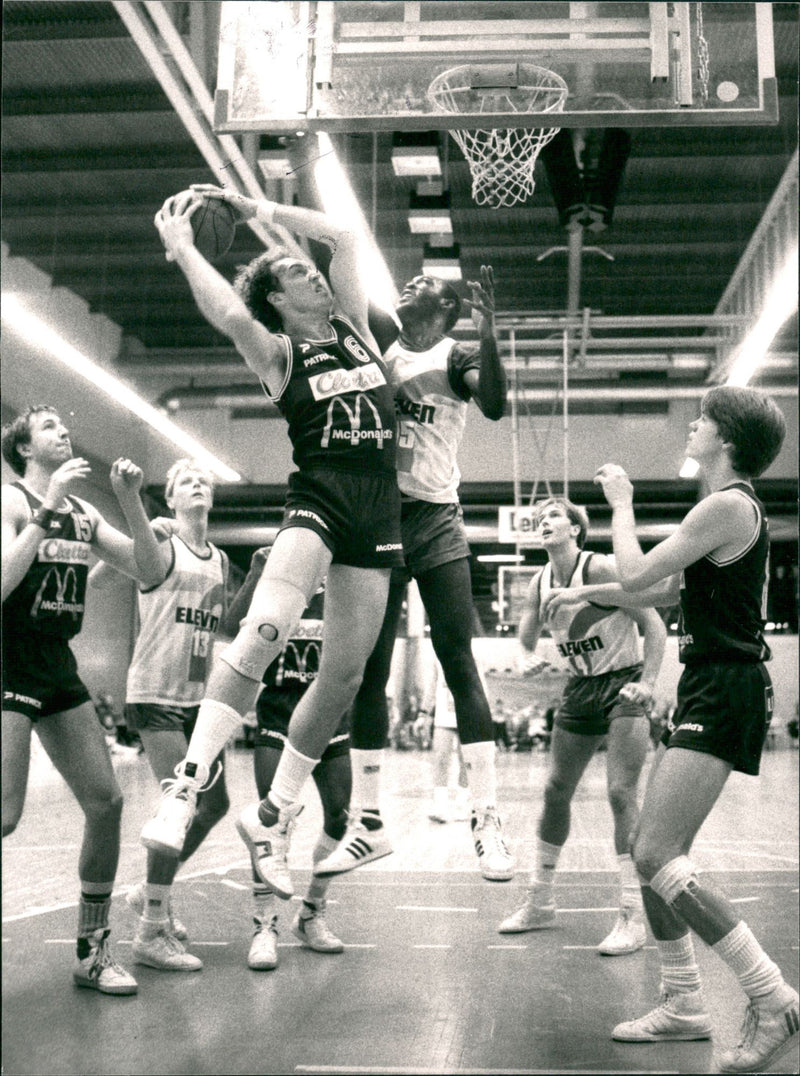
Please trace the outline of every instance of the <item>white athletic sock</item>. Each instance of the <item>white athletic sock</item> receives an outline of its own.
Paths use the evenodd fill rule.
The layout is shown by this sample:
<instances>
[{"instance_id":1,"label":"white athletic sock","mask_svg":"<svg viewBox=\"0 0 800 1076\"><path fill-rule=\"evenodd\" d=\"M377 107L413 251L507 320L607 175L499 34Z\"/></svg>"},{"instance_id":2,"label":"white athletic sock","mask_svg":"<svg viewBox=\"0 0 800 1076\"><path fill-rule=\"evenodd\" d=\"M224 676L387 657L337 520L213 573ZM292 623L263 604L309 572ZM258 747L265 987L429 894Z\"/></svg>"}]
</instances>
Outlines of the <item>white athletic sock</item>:
<instances>
[{"instance_id":1,"label":"white athletic sock","mask_svg":"<svg viewBox=\"0 0 800 1076\"><path fill-rule=\"evenodd\" d=\"M277 896L263 884L260 879L254 879L253 886L253 891L254 919L258 925L265 925L269 923L276 911Z\"/></svg>"},{"instance_id":2,"label":"white athletic sock","mask_svg":"<svg viewBox=\"0 0 800 1076\"><path fill-rule=\"evenodd\" d=\"M236 710L224 703L211 699L204 699L200 704L197 721L188 747L185 763L198 766L196 777L203 784L208 778L211 765L223 749L234 732L242 725L243 717Z\"/></svg>"},{"instance_id":3,"label":"white athletic sock","mask_svg":"<svg viewBox=\"0 0 800 1076\"><path fill-rule=\"evenodd\" d=\"M632 856L626 853L617 856L620 873L620 908L624 909L642 912L643 906L639 877Z\"/></svg>"},{"instance_id":4,"label":"white athletic sock","mask_svg":"<svg viewBox=\"0 0 800 1076\"><path fill-rule=\"evenodd\" d=\"M296 750L287 739L284 746L269 792L269 798L275 806L281 809L298 802L303 785L319 760L309 758Z\"/></svg>"},{"instance_id":5,"label":"white athletic sock","mask_svg":"<svg viewBox=\"0 0 800 1076\"><path fill-rule=\"evenodd\" d=\"M552 899L552 890L554 877L561 851L563 846L551 844L539 838L537 842L536 855L536 864L530 879L530 887L534 889L538 896Z\"/></svg>"},{"instance_id":6,"label":"white athletic sock","mask_svg":"<svg viewBox=\"0 0 800 1076\"><path fill-rule=\"evenodd\" d=\"M495 763L496 747L494 740L477 742L460 746L466 770L473 810L479 814L489 808L495 808L497 804Z\"/></svg>"},{"instance_id":7,"label":"white athletic sock","mask_svg":"<svg viewBox=\"0 0 800 1076\"><path fill-rule=\"evenodd\" d=\"M701 987L699 968L696 961L691 933L674 940L656 940L661 964L661 979L664 990L670 994L684 994L699 991Z\"/></svg>"},{"instance_id":8,"label":"white athletic sock","mask_svg":"<svg viewBox=\"0 0 800 1076\"><path fill-rule=\"evenodd\" d=\"M350 752L352 775L352 789L351 800L352 804L363 810L368 810L378 815L380 814L381 787L381 777L384 749L356 749L351 747Z\"/></svg>"},{"instance_id":9,"label":"white athletic sock","mask_svg":"<svg viewBox=\"0 0 800 1076\"><path fill-rule=\"evenodd\" d=\"M145 885L143 913L142 917L143 921L149 923L162 922L168 919L169 913L169 904L171 889L170 885L155 884L147 882Z\"/></svg>"},{"instance_id":10,"label":"white athletic sock","mask_svg":"<svg viewBox=\"0 0 800 1076\"><path fill-rule=\"evenodd\" d=\"M730 932L712 947L720 957L736 974L745 993L751 998L760 998L774 991L782 983L783 978L779 969L763 950L750 929L744 921L740 921Z\"/></svg>"},{"instance_id":11,"label":"white athletic sock","mask_svg":"<svg viewBox=\"0 0 800 1076\"><path fill-rule=\"evenodd\" d=\"M312 874L306 895L304 899L306 903L315 907L322 901L334 876L317 876ZM312 853L312 861L315 865L320 862L333 852L340 843L323 831L320 833Z\"/></svg>"}]
</instances>

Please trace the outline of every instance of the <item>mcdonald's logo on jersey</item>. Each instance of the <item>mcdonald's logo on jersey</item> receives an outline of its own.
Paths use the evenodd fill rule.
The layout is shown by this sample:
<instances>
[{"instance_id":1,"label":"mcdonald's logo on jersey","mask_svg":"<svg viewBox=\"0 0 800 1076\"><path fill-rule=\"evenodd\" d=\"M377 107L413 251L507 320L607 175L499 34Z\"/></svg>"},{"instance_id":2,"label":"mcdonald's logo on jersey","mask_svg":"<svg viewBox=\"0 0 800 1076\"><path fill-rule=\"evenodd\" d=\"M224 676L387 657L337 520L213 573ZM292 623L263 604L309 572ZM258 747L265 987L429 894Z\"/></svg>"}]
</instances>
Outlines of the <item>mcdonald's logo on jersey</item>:
<instances>
[{"instance_id":1,"label":"mcdonald's logo on jersey","mask_svg":"<svg viewBox=\"0 0 800 1076\"><path fill-rule=\"evenodd\" d=\"M328 407L326 423L321 441L321 447L327 448L332 440L348 440L353 447L365 440L375 441L379 450L383 448L383 440L393 438L393 430L383 427L380 414L374 402L363 393L359 393L353 402L352 409L348 402L340 396L333 397ZM362 414L366 414L368 422L370 412L372 417L372 425L362 429ZM339 416L342 420L342 425L336 423Z\"/></svg>"},{"instance_id":2,"label":"mcdonald's logo on jersey","mask_svg":"<svg viewBox=\"0 0 800 1076\"><path fill-rule=\"evenodd\" d=\"M40 585L31 608L31 616L37 618L40 613L68 614L74 617L83 616L84 604L78 600L78 582L75 570L71 565L62 570L58 565L53 565L45 574Z\"/></svg>"},{"instance_id":3,"label":"mcdonald's logo on jersey","mask_svg":"<svg viewBox=\"0 0 800 1076\"><path fill-rule=\"evenodd\" d=\"M336 369L320 373L309 378L308 383L313 396L315 400L322 400L352 392L364 392L387 384L383 373L377 363L372 362L360 368L351 370Z\"/></svg>"}]
</instances>

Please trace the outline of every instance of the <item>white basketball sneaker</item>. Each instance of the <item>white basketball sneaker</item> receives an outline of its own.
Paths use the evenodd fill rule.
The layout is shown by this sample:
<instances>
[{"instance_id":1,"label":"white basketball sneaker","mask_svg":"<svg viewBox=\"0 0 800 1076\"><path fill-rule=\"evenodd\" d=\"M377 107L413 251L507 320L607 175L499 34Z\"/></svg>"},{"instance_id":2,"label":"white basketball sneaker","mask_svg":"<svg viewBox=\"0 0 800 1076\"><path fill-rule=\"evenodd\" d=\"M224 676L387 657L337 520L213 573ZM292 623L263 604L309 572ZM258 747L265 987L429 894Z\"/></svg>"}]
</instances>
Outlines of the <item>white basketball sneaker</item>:
<instances>
[{"instance_id":1,"label":"white basketball sneaker","mask_svg":"<svg viewBox=\"0 0 800 1076\"><path fill-rule=\"evenodd\" d=\"M89 949L88 955L78 959L73 971L73 979L76 985L96 990L101 993L112 995L132 995L137 993L138 987L135 979L120 965L113 960L108 943L109 930L105 928L96 931L87 938Z\"/></svg>"},{"instance_id":2,"label":"white basketball sneaker","mask_svg":"<svg viewBox=\"0 0 800 1076\"><path fill-rule=\"evenodd\" d=\"M262 921L258 916L254 917L255 930L250 947L247 962L249 968L253 970L272 970L278 966L277 941L278 932L277 925L277 915L273 914L268 921Z\"/></svg>"},{"instance_id":3,"label":"white basketball sneaker","mask_svg":"<svg viewBox=\"0 0 800 1076\"><path fill-rule=\"evenodd\" d=\"M334 851L314 867L314 874L320 876L334 875L347 872L392 853L393 849L383 825L375 829L370 830L359 815L351 816L343 839Z\"/></svg>"},{"instance_id":4,"label":"white basketball sneaker","mask_svg":"<svg viewBox=\"0 0 800 1076\"><path fill-rule=\"evenodd\" d=\"M741 1041L732 1049L718 1052L713 1060L716 1071L742 1073L763 1072L800 1044L800 1014L798 1010L798 992L783 984L768 997L751 1000L746 1010L741 1033Z\"/></svg>"},{"instance_id":5,"label":"white basketball sneaker","mask_svg":"<svg viewBox=\"0 0 800 1076\"><path fill-rule=\"evenodd\" d=\"M658 1006L640 1018L618 1024L612 1031L612 1038L617 1041L630 1042L688 1041L709 1039L711 1035L711 1022L700 990L684 993L669 994L662 989L661 1000Z\"/></svg>"},{"instance_id":6,"label":"white basketball sneaker","mask_svg":"<svg viewBox=\"0 0 800 1076\"><path fill-rule=\"evenodd\" d=\"M214 784L222 770L221 764L217 765L214 775L204 786L197 777L190 777L185 774L185 760L176 766L174 779L167 778L161 781L162 795L156 815L146 823L141 832L141 842L145 847L173 856L178 856L182 850L186 834L195 814L197 795Z\"/></svg>"},{"instance_id":7,"label":"white basketball sneaker","mask_svg":"<svg viewBox=\"0 0 800 1076\"><path fill-rule=\"evenodd\" d=\"M291 837L297 818L303 809L303 804L293 804L279 810L277 822L271 826L264 826L259 816L259 803L254 803L245 808L236 823L236 828L248 848L256 871L264 884L281 899L290 899L294 891L287 861Z\"/></svg>"},{"instance_id":8,"label":"white basketball sneaker","mask_svg":"<svg viewBox=\"0 0 800 1076\"><path fill-rule=\"evenodd\" d=\"M471 823L473 839L482 875L488 880L499 881L507 881L513 878L514 862L504 842L500 820L495 808L488 808L480 815L473 813Z\"/></svg>"},{"instance_id":9,"label":"white basketball sneaker","mask_svg":"<svg viewBox=\"0 0 800 1076\"><path fill-rule=\"evenodd\" d=\"M341 953L344 949L344 945L340 939L333 934L328 925L324 916L326 901L320 900L314 909L304 903L294 920L292 927L292 933L305 945L317 952L326 953Z\"/></svg>"},{"instance_id":10,"label":"white basketball sneaker","mask_svg":"<svg viewBox=\"0 0 800 1076\"><path fill-rule=\"evenodd\" d=\"M552 899L544 898L533 889L529 889L524 902L511 916L502 921L498 928L498 933L520 933L548 928L556 924L556 906Z\"/></svg>"},{"instance_id":11,"label":"white basketball sneaker","mask_svg":"<svg viewBox=\"0 0 800 1076\"><path fill-rule=\"evenodd\" d=\"M611 956L624 955L636 952L644 946L646 939L646 929L642 911L632 908L622 908L610 934L597 946L599 954Z\"/></svg>"},{"instance_id":12,"label":"white basketball sneaker","mask_svg":"<svg viewBox=\"0 0 800 1076\"><path fill-rule=\"evenodd\" d=\"M166 920L158 929L148 929L147 924L141 924L132 945L132 954L135 962L147 966L160 970L184 972L200 971L204 965L199 958L189 953L178 939L169 933L168 920Z\"/></svg>"}]
</instances>

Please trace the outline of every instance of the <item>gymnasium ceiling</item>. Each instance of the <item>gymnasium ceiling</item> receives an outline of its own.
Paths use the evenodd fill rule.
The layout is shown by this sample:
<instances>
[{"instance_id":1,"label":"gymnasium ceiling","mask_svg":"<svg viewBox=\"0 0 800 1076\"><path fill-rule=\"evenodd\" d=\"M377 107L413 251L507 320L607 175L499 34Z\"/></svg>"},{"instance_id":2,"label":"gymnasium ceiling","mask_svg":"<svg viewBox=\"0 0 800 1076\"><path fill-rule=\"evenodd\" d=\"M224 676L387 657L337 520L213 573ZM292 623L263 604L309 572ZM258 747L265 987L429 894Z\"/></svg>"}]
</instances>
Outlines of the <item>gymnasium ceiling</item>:
<instances>
[{"instance_id":1,"label":"gymnasium ceiling","mask_svg":"<svg viewBox=\"0 0 800 1076\"><path fill-rule=\"evenodd\" d=\"M195 182L216 178L111 2L4 0L3 11L2 235L12 254L26 258L121 327L124 335L116 365L122 374L146 393L153 369L170 369L177 384L223 385L238 377L242 366L225 341L201 317L179 272L166 262L151 220L165 198ZM743 127L637 128L612 223L605 233L584 240L613 256L584 252L579 306L608 315L664 316L712 314L797 146L798 94L798 4L773 4L780 120L776 126ZM508 313L564 312L567 300L567 233L560 227L544 169L537 165L537 193L526 204L507 211L476 207L470 197L468 168L451 140L447 148L454 238L460 245L464 278L474 279L482 262L494 265L499 309ZM420 271L423 237L410 234L407 216L412 180L396 177L391 166L391 133L337 135L337 147L397 285ZM164 3L213 93L216 67L215 3ZM687 379L705 378L709 370L658 375L634 358L625 370L607 369L596 374L597 386L662 384L665 399ZM797 315L772 346L782 360L769 370L764 383L787 386L797 379ZM253 232L240 227L232 252L219 265L224 273L263 249ZM243 146L246 157L271 144ZM132 4L141 16L154 5ZM539 261L536 257L555 247L563 248Z\"/></svg>"}]
</instances>

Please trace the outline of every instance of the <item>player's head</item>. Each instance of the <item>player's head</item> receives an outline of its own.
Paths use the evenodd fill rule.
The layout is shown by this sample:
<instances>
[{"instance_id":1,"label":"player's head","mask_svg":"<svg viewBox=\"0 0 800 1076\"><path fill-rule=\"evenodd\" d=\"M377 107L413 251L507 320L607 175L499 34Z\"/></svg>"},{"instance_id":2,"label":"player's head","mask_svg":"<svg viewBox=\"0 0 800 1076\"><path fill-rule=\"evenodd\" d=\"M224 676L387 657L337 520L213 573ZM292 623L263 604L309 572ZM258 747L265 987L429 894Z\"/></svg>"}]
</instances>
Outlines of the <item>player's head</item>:
<instances>
[{"instance_id":1,"label":"player's head","mask_svg":"<svg viewBox=\"0 0 800 1076\"><path fill-rule=\"evenodd\" d=\"M772 399L763 392L756 389L732 386L716 386L704 395L701 405L702 413L714 422L723 441L728 444L731 466L737 473L747 477L757 477L765 471L778 455L786 433L786 424L783 414Z\"/></svg>"},{"instance_id":2,"label":"player's head","mask_svg":"<svg viewBox=\"0 0 800 1076\"><path fill-rule=\"evenodd\" d=\"M332 303L331 292L321 273L308 262L284 252L277 254L273 252L261 255L239 270L234 281L234 286L253 317L274 333L284 328L284 317L287 307L310 309L315 312L326 308L330 310Z\"/></svg>"},{"instance_id":3,"label":"player's head","mask_svg":"<svg viewBox=\"0 0 800 1076\"><path fill-rule=\"evenodd\" d=\"M402 324L412 323L418 324L438 319L442 320L442 331L447 332L454 326L460 317L461 307L461 300L457 292L448 282L429 275L419 275L404 285L396 309L399 318Z\"/></svg>"},{"instance_id":4,"label":"player's head","mask_svg":"<svg viewBox=\"0 0 800 1076\"><path fill-rule=\"evenodd\" d=\"M582 549L585 543L589 526L589 518L585 509L562 497L552 497L537 503L533 519L546 547L551 537L560 537L564 531L559 520L565 521L568 528L568 536L575 539L578 549Z\"/></svg>"},{"instance_id":5,"label":"player's head","mask_svg":"<svg viewBox=\"0 0 800 1076\"><path fill-rule=\"evenodd\" d=\"M28 462L34 449L32 442L34 438L42 441L45 454L53 457L53 463L61 464L71 457L71 445L68 431L62 422L55 408L49 405L34 405L2 428L2 451L3 457L17 475L24 476Z\"/></svg>"},{"instance_id":6,"label":"player's head","mask_svg":"<svg viewBox=\"0 0 800 1076\"><path fill-rule=\"evenodd\" d=\"M174 512L181 510L189 510L202 506L210 508L213 503L214 477L199 461L188 458L177 460L170 468L166 474L165 493L165 500L169 508Z\"/></svg>"}]
</instances>

